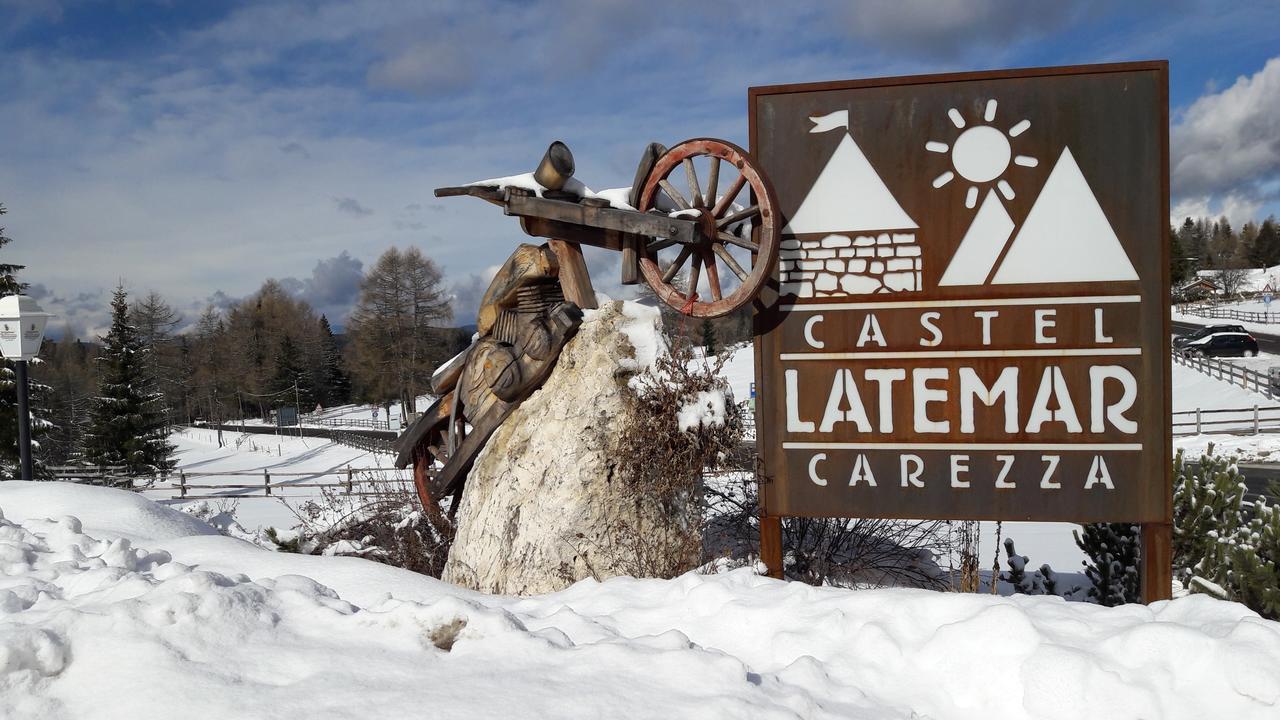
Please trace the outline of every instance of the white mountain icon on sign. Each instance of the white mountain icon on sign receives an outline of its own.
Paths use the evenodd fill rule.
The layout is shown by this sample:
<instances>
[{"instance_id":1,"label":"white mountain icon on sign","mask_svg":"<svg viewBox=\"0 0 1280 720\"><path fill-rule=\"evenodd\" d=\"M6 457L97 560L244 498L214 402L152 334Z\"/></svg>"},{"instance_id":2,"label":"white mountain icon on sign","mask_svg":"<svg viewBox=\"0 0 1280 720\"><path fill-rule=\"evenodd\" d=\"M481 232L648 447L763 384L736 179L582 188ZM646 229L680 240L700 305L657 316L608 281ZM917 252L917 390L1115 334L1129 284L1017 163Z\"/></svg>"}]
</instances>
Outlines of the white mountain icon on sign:
<instances>
[{"instance_id":1,"label":"white mountain icon on sign","mask_svg":"<svg viewBox=\"0 0 1280 720\"><path fill-rule=\"evenodd\" d=\"M782 294L805 298L820 298L921 291L922 249L916 239L917 223L905 212L849 132L847 109L809 118L814 124L810 134L839 130L843 136L782 232L779 279Z\"/></svg>"},{"instance_id":2,"label":"white mountain icon on sign","mask_svg":"<svg viewBox=\"0 0 1280 720\"><path fill-rule=\"evenodd\" d=\"M866 157L850 135L845 132L838 146L790 221L783 230L783 234L870 232L899 229L914 229L918 227L892 195Z\"/></svg>"},{"instance_id":3,"label":"white mountain icon on sign","mask_svg":"<svg viewBox=\"0 0 1280 720\"><path fill-rule=\"evenodd\" d=\"M1139 279L1136 271L1069 149L1065 147L1039 195L1013 240L992 281L996 284L1106 281L1133 281Z\"/></svg>"}]
</instances>

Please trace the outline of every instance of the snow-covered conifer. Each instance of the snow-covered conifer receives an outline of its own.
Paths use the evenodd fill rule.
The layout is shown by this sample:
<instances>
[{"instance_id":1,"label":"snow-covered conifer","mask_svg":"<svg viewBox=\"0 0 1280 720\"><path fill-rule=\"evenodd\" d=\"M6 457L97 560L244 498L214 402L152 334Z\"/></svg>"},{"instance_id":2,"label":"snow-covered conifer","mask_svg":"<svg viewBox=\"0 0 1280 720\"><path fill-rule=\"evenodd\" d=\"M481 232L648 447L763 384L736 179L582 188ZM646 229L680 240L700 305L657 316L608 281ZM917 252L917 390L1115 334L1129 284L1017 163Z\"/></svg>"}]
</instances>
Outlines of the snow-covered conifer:
<instances>
[{"instance_id":1,"label":"snow-covered conifer","mask_svg":"<svg viewBox=\"0 0 1280 720\"><path fill-rule=\"evenodd\" d=\"M168 442L162 394L149 379L146 351L136 327L130 323L127 294L123 286L118 286L113 294L111 327L106 336L100 338L104 348L97 360L99 393L92 403L89 436L86 443L86 456L90 462L103 466L124 466L130 475L152 474L165 471L172 467L171 455L175 447Z\"/></svg>"}]
</instances>

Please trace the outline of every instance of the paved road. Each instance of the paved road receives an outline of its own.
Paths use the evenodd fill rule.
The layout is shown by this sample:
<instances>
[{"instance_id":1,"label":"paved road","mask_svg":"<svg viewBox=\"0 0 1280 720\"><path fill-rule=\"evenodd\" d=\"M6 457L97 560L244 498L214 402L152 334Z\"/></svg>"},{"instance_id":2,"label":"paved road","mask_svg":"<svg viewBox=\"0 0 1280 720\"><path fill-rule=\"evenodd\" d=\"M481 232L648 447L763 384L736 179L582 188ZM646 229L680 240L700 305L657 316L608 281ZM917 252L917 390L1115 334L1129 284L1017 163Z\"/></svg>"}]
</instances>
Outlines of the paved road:
<instances>
[{"instance_id":1,"label":"paved road","mask_svg":"<svg viewBox=\"0 0 1280 720\"><path fill-rule=\"evenodd\" d=\"M1261 352L1280 355L1280 336L1262 334L1255 332L1250 332L1257 340ZM1172 327L1175 334L1180 334L1198 329L1201 327L1200 325L1172 320ZM1233 321L1227 320L1221 320L1220 323L1225 324L1232 324Z\"/></svg>"}]
</instances>

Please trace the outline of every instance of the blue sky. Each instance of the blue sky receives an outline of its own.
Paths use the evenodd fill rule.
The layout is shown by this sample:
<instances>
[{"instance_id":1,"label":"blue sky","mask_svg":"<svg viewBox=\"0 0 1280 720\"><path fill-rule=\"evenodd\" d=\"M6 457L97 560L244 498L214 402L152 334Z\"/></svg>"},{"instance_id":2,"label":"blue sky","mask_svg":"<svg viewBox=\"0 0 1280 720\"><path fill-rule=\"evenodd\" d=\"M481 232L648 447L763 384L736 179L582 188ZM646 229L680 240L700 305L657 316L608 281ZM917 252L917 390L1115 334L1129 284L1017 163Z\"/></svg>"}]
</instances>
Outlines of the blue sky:
<instances>
[{"instance_id":1,"label":"blue sky","mask_svg":"<svg viewBox=\"0 0 1280 720\"><path fill-rule=\"evenodd\" d=\"M192 320L205 305L247 295L269 277L280 278L339 322L354 300L360 271L389 246L417 245L443 265L457 294L458 322L467 323L492 271L523 236L513 222L482 202L434 199L432 188L529 170L551 139L563 139L574 149L580 178L596 189L628 184L645 143L714 135L746 144L746 90L752 85L947 71L1153 59L1170 59L1174 215L1227 214L1235 224L1280 211L1280 2L1014 2L1006 0L896 0L846 3L516 2L221 2L1 0L0 201L8 207L6 260L27 264L23 277L62 326L87 337L104 326L107 291L122 279L134 292L159 291ZM589 259L605 290L617 273L610 255L598 252Z\"/></svg>"}]
</instances>

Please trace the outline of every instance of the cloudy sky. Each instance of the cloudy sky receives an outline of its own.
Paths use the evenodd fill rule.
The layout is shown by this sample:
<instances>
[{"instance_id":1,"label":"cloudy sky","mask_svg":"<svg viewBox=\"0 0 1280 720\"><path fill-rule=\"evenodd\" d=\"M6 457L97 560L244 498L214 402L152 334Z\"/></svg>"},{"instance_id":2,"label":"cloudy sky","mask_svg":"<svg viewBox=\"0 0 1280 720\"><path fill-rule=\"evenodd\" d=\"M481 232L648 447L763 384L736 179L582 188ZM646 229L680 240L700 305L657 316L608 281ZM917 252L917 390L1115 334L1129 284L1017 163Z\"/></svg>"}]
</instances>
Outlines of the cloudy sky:
<instances>
[{"instance_id":1,"label":"cloudy sky","mask_svg":"<svg viewBox=\"0 0 1280 720\"><path fill-rule=\"evenodd\" d=\"M523 236L511 220L478 201L434 199L433 187L530 170L551 139L564 139L576 153L579 177L596 189L628 184L644 143L713 135L746 144L746 94L751 85L932 72L1167 58L1171 61L1172 154L1175 215L1226 213L1235 223L1280 211L1280 2L1041 2L1018 0L871 0L850 3L597 1L552 3L493 0L294 2L0 0L0 202L7 206L5 261L28 265L22 276L47 308L61 315L54 328L89 337L104 325L106 294L120 280L135 292L159 291L191 319L208 303L223 304L252 292L269 276L281 279L340 324L355 298L360 271L389 246L417 245L443 265L457 294L460 325L469 321L490 273ZM604 253L589 258L598 276L617 277Z\"/></svg>"}]
</instances>

